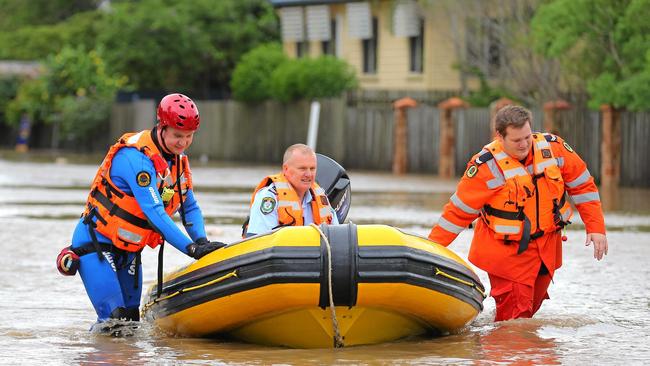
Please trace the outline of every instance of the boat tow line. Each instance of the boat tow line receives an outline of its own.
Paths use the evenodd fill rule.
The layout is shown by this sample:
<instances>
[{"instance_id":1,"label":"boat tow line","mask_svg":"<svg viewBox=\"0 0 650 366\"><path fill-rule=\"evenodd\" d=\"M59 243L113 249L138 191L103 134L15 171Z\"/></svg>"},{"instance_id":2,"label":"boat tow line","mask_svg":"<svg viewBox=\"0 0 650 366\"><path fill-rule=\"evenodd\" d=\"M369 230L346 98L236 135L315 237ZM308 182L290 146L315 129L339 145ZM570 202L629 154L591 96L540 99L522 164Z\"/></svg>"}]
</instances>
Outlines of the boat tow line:
<instances>
[{"instance_id":1,"label":"boat tow line","mask_svg":"<svg viewBox=\"0 0 650 366\"><path fill-rule=\"evenodd\" d=\"M156 304L160 302L174 297L178 295L200 289L207 286L217 283L232 277L237 277L237 270L233 270L233 271L222 276L202 284L189 287L181 289L173 293L163 297L159 297L148 303L143 306L143 311Z\"/></svg>"},{"instance_id":2,"label":"boat tow line","mask_svg":"<svg viewBox=\"0 0 650 366\"><path fill-rule=\"evenodd\" d=\"M340 334L335 308L333 297L332 282L332 270L331 247L328 238L316 224L312 223L310 225L318 232L320 236L323 240L326 246L328 255L328 281L329 301L329 305L331 310L332 326L334 335L333 338L333 344L335 348L341 348L344 346L343 339Z\"/></svg>"},{"instance_id":3,"label":"boat tow line","mask_svg":"<svg viewBox=\"0 0 650 366\"><path fill-rule=\"evenodd\" d=\"M460 278L456 277L445 272L436 267L434 275L440 275L447 278L458 282L468 286L476 289L483 297L484 298L486 298L486 293L474 283L460 279Z\"/></svg>"}]
</instances>

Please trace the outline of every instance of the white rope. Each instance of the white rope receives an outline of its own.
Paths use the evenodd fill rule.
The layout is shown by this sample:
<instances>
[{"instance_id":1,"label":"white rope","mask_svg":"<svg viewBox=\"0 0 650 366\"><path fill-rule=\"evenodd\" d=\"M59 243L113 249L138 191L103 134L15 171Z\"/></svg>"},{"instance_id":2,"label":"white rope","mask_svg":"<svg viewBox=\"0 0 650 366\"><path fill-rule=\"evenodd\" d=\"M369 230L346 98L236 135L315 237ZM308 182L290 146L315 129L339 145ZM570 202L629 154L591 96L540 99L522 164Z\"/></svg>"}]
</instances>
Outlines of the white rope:
<instances>
[{"instance_id":1,"label":"white rope","mask_svg":"<svg viewBox=\"0 0 650 366\"><path fill-rule=\"evenodd\" d=\"M333 298L332 281L332 268L331 249L329 241L325 234L324 234L316 224L312 223L309 225L316 229L319 234L324 241L327 249L328 257L328 281L329 301L329 305L331 310L332 326L334 335L333 339L334 347L336 348L340 348L344 346L343 339L340 334Z\"/></svg>"}]
</instances>

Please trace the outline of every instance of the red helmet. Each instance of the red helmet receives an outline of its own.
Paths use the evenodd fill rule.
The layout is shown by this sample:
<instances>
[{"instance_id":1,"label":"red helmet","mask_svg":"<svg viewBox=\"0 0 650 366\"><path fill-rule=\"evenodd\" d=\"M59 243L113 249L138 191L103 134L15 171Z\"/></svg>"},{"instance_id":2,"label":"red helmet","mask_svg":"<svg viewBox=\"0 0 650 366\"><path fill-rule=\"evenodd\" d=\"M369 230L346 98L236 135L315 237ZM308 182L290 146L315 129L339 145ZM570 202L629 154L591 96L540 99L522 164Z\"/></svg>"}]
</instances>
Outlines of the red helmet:
<instances>
[{"instance_id":1,"label":"red helmet","mask_svg":"<svg viewBox=\"0 0 650 366\"><path fill-rule=\"evenodd\" d=\"M198 109L193 101L188 97L182 94L174 93L166 96L161 100L157 110L157 116L158 124L161 128L164 127L169 126L176 129L193 131L199 129L200 118Z\"/></svg>"}]
</instances>

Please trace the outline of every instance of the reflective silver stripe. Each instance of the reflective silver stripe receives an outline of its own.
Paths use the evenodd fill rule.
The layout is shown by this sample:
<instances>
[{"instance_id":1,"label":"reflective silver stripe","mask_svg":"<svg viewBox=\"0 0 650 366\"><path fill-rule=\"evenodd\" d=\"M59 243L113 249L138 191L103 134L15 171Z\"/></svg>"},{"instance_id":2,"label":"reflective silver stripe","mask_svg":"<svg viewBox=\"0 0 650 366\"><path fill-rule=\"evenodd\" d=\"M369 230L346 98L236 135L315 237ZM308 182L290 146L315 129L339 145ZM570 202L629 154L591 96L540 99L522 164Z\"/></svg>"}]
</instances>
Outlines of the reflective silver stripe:
<instances>
[{"instance_id":1,"label":"reflective silver stripe","mask_svg":"<svg viewBox=\"0 0 650 366\"><path fill-rule=\"evenodd\" d=\"M528 172L528 173L532 175L533 173L533 165L529 165L525 167Z\"/></svg>"},{"instance_id":2,"label":"reflective silver stripe","mask_svg":"<svg viewBox=\"0 0 650 366\"><path fill-rule=\"evenodd\" d=\"M274 186L275 185L277 189L289 189L290 187L289 183L287 182L274 182Z\"/></svg>"},{"instance_id":3,"label":"reflective silver stripe","mask_svg":"<svg viewBox=\"0 0 650 366\"><path fill-rule=\"evenodd\" d=\"M461 233L464 229L464 227L459 226L450 222L443 217L441 216L437 224L445 230L452 233L457 234Z\"/></svg>"},{"instance_id":4,"label":"reflective silver stripe","mask_svg":"<svg viewBox=\"0 0 650 366\"><path fill-rule=\"evenodd\" d=\"M129 231L123 228L119 227L118 230L118 236L131 242L138 243L142 240L142 236L135 233Z\"/></svg>"},{"instance_id":5,"label":"reflective silver stripe","mask_svg":"<svg viewBox=\"0 0 650 366\"><path fill-rule=\"evenodd\" d=\"M557 159L556 157L557 164L559 167L563 167L564 163L564 158L562 157L558 157Z\"/></svg>"},{"instance_id":6,"label":"reflective silver stripe","mask_svg":"<svg viewBox=\"0 0 650 366\"><path fill-rule=\"evenodd\" d=\"M536 144L539 149L545 148L550 146L549 145L548 141L544 140L541 140L536 143Z\"/></svg>"},{"instance_id":7,"label":"reflective silver stripe","mask_svg":"<svg viewBox=\"0 0 650 366\"><path fill-rule=\"evenodd\" d=\"M330 207L324 207L319 210L320 217L323 218L327 216L331 213L331 211Z\"/></svg>"},{"instance_id":8,"label":"reflective silver stripe","mask_svg":"<svg viewBox=\"0 0 650 366\"><path fill-rule=\"evenodd\" d=\"M486 163L494 177L494 178L486 182L487 185L489 189L493 189L501 186L505 184L505 179L503 175L499 169L497 164L495 160L490 160Z\"/></svg>"},{"instance_id":9,"label":"reflective silver stripe","mask_svg":"<svg viewBox=\"0 0 650 366\"><path fill-rule=\"evenodd\" d=\"M464 203L458 196L456 191L451 197L450 200L453 204L464 212L468 214L478 214L480 210L477 210Z\"/></svg>"},{"instance_id":10,"label":"reflective silver stripe","mask_svg":"<svg viewBox=\"0 0 650 366\"><path fill-rule=\"evenodd\" d=\"M520 232L520 226L499 225L495 225L495 230L497 233L510 234L516 234Z\"/></svg>"},{"instance_id":11,"label":"reflective silver stripe","mask_svg":"<svg viewBox=\"0 0 650 366\"><path fill-rule=\"evenodd\" d=\"M566 221L570 219L572 215L572 210L573 209L569 208L561 215L563 221Z\"/></svg>"},{"instance_id":12,"label":"reflective silver stripe","mask_svg":"<svg viewBox=\"0 0 650 366\"><path fill-rule=\"evenodd\" d=\"M587 182L591 176L589 171L587 170L589 169L585 169L585 171L578 177L574 180L570 182L567 182L566 185L570 188L574 188L582 184Z\"/></svg>"},{"instance_id":13,"label":"reflective silver stripe","mask_svg":"<svg viewBox=\"0 0 650 366\"><path fill-rule=\"evenodd\" d=\"M142 131L132 136L128 139L127 140L127 144L134 144L139 140L141 136L144 131Z\"/></svg>"},{"instance_id":14,"label":"reflective silver stripe","mask_svg":"<svg viewBox=\"0 0 650 366\"><path fill-rule=\"evenodd\" d=\"M326 195L326 194L323 188L319 187L318 186L315 190L316 195Z\"/></svg>"},{"instance_id":15,"label":"reflective silver stripe","mask_svg":"<svg viewBox=\"0 0 650 366\"><path fill-rule=\"evenodd\" d=\"M296 211L301 209L301 206L297 203L299 202L289 201L280 201L279 207L289 207L294 210L296 210Z\"/></svg>"},{"instance_id":16,"label":"reflective silver stripe","mask_svg":"<svg viewBox=\"0 0 650 366\"><path fill-rule=\"evenodd\" d=\"M494 158L497 160L501 160L508 157L508 155L504 152L500 152L496 154L495 153Z\"/></svg>"},{"instance_id":17,"label":"reflective silver stripe","mask_svg":"<svg viewBox=\"0 0 650 366\"><path fill-rule=\"evenodd\" d=\"M545 168L549 166L553 166L557 164L557 162L553 159L549 159L537 164L537 170L540 172L542 172Z\"/></svg>"},{"instance_id":18,"label":"reflective silver stripe","mask_svg":"<svg viewBox=\"0 0 650 366\"><path fill-rule=\"evenodd\" d=\"M600 201L599 194L598 192L589 192L591 193L587 193L576 195L570 195L571 198L575 204L580 204L588 202L596 201Z\"/></svg>"},{"instance_id":19,"label":"reflective silver stripe","mask_svg":"<svg viewBox=\"0 0 650 366\"><path fill-rule=\"evenodd\" d=\"M515 176L527 176L528 174L526 170L522 167L518 167L518 168L508 170L504 172L505 178L508 179L509 179Z\"/></svg>"}]
</instances>

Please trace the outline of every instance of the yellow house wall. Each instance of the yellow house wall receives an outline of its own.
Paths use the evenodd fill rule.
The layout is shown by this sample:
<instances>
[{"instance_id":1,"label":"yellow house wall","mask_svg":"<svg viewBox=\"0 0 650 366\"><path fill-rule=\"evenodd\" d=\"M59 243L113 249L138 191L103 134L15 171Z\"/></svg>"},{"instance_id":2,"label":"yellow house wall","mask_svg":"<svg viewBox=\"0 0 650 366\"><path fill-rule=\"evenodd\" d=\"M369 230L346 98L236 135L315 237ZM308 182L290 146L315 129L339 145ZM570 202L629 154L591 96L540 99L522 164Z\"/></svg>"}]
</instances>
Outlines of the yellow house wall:
<instances>
[{"instance_id":1,"label":"yellow house wall","mask_svg":"<svg viewBox=\"0 0 650 366\"><path fill-rule=\"evenodd\" d=\"M450 31L450 25L445 11L439 6L433 6L424 10L425 22L423 73L413 73L409 71L409 39L405 37L397 37L393 35L391 18L393 11L391 2L387 0L376 2L370 2L372 15L378 18L379 45L377 51L378 57L376 74L365 74L362 70L362 59L363 55L362 40L348 38L348 22L345 4L330 4L330 13L332 18L341 20L341 25L339 38L340 44L340 52L339 56L353 66L356 71L361 89L392 90L426 90L437 91L460 90L460 80L458 72L452 67L456 61L454 46ZM310 57L317 57L322 54L321 41L312 41L310 45L309 53ZM296 57L296 42L284 42L284 51L291 57ZM469 88L476 88L479 84L474 80L469 80Z\"/></svg>"}]
</instances>

